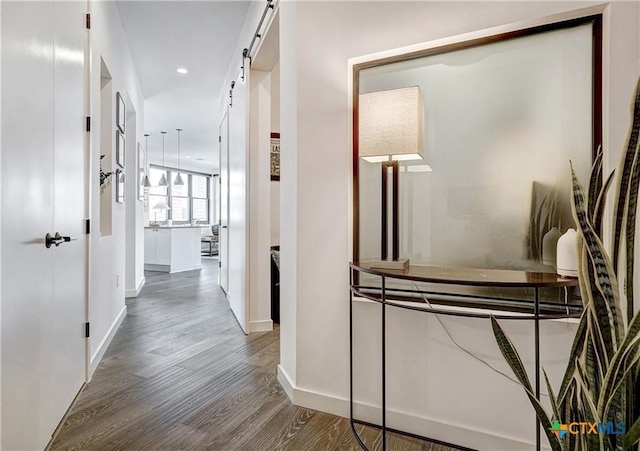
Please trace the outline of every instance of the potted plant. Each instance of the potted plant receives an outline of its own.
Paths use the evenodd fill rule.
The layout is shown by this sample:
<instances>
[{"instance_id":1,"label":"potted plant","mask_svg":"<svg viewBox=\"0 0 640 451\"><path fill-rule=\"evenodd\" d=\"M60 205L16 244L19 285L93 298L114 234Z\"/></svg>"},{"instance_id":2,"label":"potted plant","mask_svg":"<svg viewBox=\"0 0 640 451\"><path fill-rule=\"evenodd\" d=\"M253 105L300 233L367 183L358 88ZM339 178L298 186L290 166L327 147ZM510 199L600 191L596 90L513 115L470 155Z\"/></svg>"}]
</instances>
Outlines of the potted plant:
<instances>
[{"instance_id":1,"label":"potted plant","mask_svg":"<svg viewBox=\"0 0 640 451\"><path fill-rule=\"evenodd\" d=\"M104 186L112 175L113 173L112 171L106 172L103 171L102 165L102 161L105 157L105 155L101 155L100 158L100 188L102 193L102 191Z\"/></svg>"},{"instance_id":2,"label":"potted plant","mask_svg":"<svg viewBox=\"0 0 640 451\"><path fill-rule=\"evenodd\" d=\"M573 189L572 210L579 234L579 283L584 309L571 347L566 370L559 389L554 390L543 370L552 410L550 415L535 396L523 364L516 349L495 318L491 318L493 332L501 352L525 391L545 431L551 447L555 451L578 450L628 450L640 441L640 420L638 410L640 359L640 314L634 314L633 276L634 272L634 247L640 171L640 80L635 95L632 124L626 151L622 155L617 179L613 221L612 258L606 252L602 238L602 226L605 198L613 176L602 183L602 153L598 152L586 194L572 169ZM618 279L618 265L626 276L626 315L622 315ZM562 433L559 424L586 423L593 433L574 434L569 431ZM626 256L624 264L617 265L623 249Z\"/></svg>"}]
</instances>

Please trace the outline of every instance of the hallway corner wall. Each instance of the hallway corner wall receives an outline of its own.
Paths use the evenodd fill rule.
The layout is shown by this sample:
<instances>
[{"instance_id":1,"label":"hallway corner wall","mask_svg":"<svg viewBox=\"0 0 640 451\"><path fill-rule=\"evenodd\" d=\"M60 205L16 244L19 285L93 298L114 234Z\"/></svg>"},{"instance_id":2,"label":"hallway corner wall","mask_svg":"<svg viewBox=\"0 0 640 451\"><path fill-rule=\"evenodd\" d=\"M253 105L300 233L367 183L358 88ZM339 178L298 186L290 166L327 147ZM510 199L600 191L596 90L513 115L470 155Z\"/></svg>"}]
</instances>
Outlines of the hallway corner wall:
<instances>
[{"instance_id":1,"label":"hallway corner wall","mask_svg":"<svg viewBox=\"0 0 640 451\"><path fill-rule=\"evenodd\" d=\"M145 283L144 272L144 226L146 222L144 216L144 203L138 196L139 185L138 170L139 166L138 157L138 148L140 144L138 127L137 112L128 107L126 122L126 149L125 156L126 160L125 197L125 233L126 237L125 244L125 298L136 298ZM134 104L132 99L128 98L124 101L128 105Z\"/></svg>"},{"instance_id":2,"label":"hallway corner wall","mask_svg":"<svg viewBox=\"0 0 640 451\"><path fill-rule=\"evenodd\" d=\"M2 260L0 257L0 337L2 336L2 264ZM2 146L2 111L0 107L0 173L2 173L2 155L3 151ZM1 345L0 347L0 401L2 398L2 385L1 381L2 367L2 356ZM0 409L0 443L2 443L2 409ZM0 183L0 213L2 210L3 203L2 190L2 186ZM0 58L0 86L2 86L2 58ZM2 2L0 2L0 25L2 22ZM2 255L2 241L0 238L0 256ZM2 91L0 88L0 105L2 105ZM0 220L0 237L2 236L2 223ZM2 35L0 32L0 48L2 48Z\"/></svg>"},{"instance_id":3,"label":"hallway corner wall","mask_svg":"<svg viewBox=\"0 0 640 451\"><path fill-rule=\"evenodd\" d=\"M101 123L100 110L100 65L102 59L111 74L113 86L111 128L108 133L116 134L115 110L116 93L120 92L128 108L135 112L135 136L125 135L134 146L127 145L127 150L134 149L137 142L143 142L144 124L144 107L142 93L131 54L115 2L91 2L92 25L91 40L92 62L90 88L92 122L94 126L91 138L92 166L91 207L92 228L91 243L89 320L91 325L90 350L90 375L94 371L117 329L126 314L125 289L128 280L137 287L140 282L143 252L139 249L138 237L142 235L143 217L142 204L135 199L135 222L125 221L131 206L129 195L123 204L115 203L115 182L106 187L112 191L112 235L100 236L100 189L98 177L100 155L110 151L115 156L115 139L110 149L101 149L99 127ZM127 191L135 191L136 171L136 152L128 152L124 168ZM134 257L136 262L128 270L124 259ZM126 233L132 234L133 243L126 244ZM112 166L104 170L115 171L117 166L113 157Z\"/></svg>"},{"instance_id":4,"label":"hallway corner wall","mask_svg":"<svg viewBox=\"0 0 640 451\"><path fill-rule=\"evenodd\" d=\"M613 127L604 137L605 150L610 151L607 172L615 165L629 125L629 98L638 75L638 4L629 2L525 2L497 4L493 2L365 2L324 3L320 2L283 2L280 7L281 27L281 159L282 175L281 190L281 366L290 377L295 404L344 416L349 416L349 291L348 264L351 258L352 161L349 59L422 43L448 42L455 37L573 13L584 8L605 8L605 36L603 113ZM435 431L434 439L446 440L443 424L455 425L460 430L450 431L456 443L477 448L482 438L496 442L507 435L520 442L531 443L533 415L523 392L512 392L509 382L496 378L471 359L464 359L446 336L426 337L418 327L407 328L404 315L393 319L397 327L389 337L390 349L407 349L417 353L429 337L429 362L448 361L445 369L433 364L429 376L441 379L427 388L425 397L402 383L406 367L399 364L390 371L389 379L397 391L399 386L415 399L409 399L400 392L391 402L400 427ZM475 376L463 388L476 388L472 398L459 395L461 399L475 399L461 412L453 411L455 404L444 402L441 380L445 380L447 368L458 374ZM456 337L464 346L478 345L478 333L487 333L479 327L459 322ZM379 402L372 390L376 375L363 371L360 386L362 403L371 405ZM378 320L369 304L358 304L362 328L374 328ZM487 409L481 400L490 389L499 394ZM561 332L548 325L550 331L562 339ZM499 356L491 356L498 365L504 363ZM432 425L422 424L424 419L432 419ZM361 352L360 363L368 357ZM365 342L362 334L355 342Z\"/></svg>"},{"instance_id":5,"label":"hallway corner wall","mask_svg":"<svg viewBox=\"0 0 640 451\"><path fill-rule=\"evenodd\" d=\"M248 176L248 211L249 237L248 258L249 332L269 331L273 329L273 323L270 316L270 228L271 221L270 194L270 149L271 73L257 70L251 69L249 97L250 97Z\"/></svg>"},{"instance_id":6,"label":"hallway corner wall","mask_svg":"<svg viewBox=\"0 0 640 451\"><path fill-rule=\"evenodd\" d=\"M252 277L250 263L255 256L251 255L249 231L250 212L249 207L250 186L249 171L250 166L249 139L250 70L248 66L250 62L246 60L245 78L243 81L241 68L244 63L242 55L243 49L249 45L264 10L264 4L260 2L251 2L247 11L223 85L219 101L220 118L224 116L229 100L229 87L235 82L233 93L233 107L229 109L229 181L230 185L228 238L229 248L235 251L229 254L229 288L227 296L231 307L246 333L251 332L251 308L249 304ZM260 319L255 322L255 330L270 327L270 321ZM267 16L264 23L268 24L272 18L273 10Z\"/></svg>"}]
</instances>

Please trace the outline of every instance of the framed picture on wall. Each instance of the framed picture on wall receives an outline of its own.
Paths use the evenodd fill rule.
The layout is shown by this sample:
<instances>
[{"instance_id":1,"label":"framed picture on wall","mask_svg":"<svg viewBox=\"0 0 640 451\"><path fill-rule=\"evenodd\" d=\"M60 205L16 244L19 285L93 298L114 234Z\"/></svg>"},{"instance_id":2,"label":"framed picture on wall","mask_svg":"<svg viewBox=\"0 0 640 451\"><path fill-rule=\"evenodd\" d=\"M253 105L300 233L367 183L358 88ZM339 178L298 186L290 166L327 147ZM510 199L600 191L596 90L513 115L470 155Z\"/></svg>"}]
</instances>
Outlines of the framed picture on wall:
<instances>
[{"instance_id":1,"label":"framed picture on wall","mask_svg":"<svg viewBox=\"0 0 640 451\"><path fill-rule=\"evenodd\" d=\"M270 149L270 167L271 181L280 181L280 133L271 132Z\"/></svg>"},{"instance_id":2,"label":"framed picture on wall","mask_svg":"<svg viewBox=\"0 0 640 451\"><path fill-rule=\"evenodd\" d=\"M116 171L116 202L120 203L124 203L125 199L125 174L122 170L118 169Z\"/></svg>"},{"instance_id":3,"label":"framed picture on wall","mask_svg":"<svg viewBox=\"0 0 640 451\"><path fill-rule=\"evenodd\" d=\"M120 167L125 168L125 139L123 133L118 130L116 132L116 162Z\"/></svg>"},{"instance_id":4,"label":"framed picture on wall","mask_svg":"<svg viewBox=\"0 0 640 451\"><path fill-rule=\"evenodd\" d=\"M140 143L138 143L137 148L138 175L137 180L138 200L143 202L144 198L144 193L145 189L143 185L143 181L145 173L144 163L145 161L144 151Z\"/></svg>"},{"instance_id":5,"label":"framed picture on wall","mask_svg":"<svg viewBox=\"0 0 640 451\"><path fill-rule=\"evenodd\" d=\"M116 95L116 123L119 130L123 133L125 132L125 115L126 113L124 100L119 92Z\"/></svg>"}]
</instances>

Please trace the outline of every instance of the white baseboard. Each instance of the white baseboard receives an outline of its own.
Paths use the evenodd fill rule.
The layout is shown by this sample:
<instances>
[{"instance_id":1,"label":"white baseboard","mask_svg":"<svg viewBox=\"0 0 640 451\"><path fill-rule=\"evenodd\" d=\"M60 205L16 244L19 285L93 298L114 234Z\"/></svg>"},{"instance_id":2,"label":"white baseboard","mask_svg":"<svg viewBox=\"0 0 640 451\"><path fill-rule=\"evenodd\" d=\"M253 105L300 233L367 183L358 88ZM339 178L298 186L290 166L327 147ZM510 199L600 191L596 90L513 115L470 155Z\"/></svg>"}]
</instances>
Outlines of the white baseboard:
<instances>
[{"instance_id":1,"label":"white baseboard","mask_svg":"<svg viewBox=\"0 0 640 451\"><path fill-rule=\"evenodd\" d=\"M532 450L535 445L516 438L498 435L493 431L486 431L454 424L437 419L419 416L397 410L387 409L387 426L445 442L480 450L507 451ZM277 372L278 380L289 398L295 405L347 418L349 417L349 400L332 395L324 394L296 387L292 380L282 366L278 365ZM361 420L379 424L380 420L380 411L379 407L355 401L354 405L355 417Z\"/></svg>"},{"instance_id":2,"label":"white baseboard","mask_svg":"<svg viewBox=\"0 0 640 451\"><path fill-rule=\"evenodd\" d=\"M170 273L170 265L147 264L146 264L144 266L144 270L147 271L163 272Z\"/></svg>"},{"instance_id":3,"label":"white baseboard","mask_svg":"<svg viewBox=\"0 0 640 451\"><path fill-rule=\"evenodd\" d=\"M278 363L277 370L277 378L291 402L295 404L294 397L294 385L291 379L287 373L282 366Z\"/></svg>"},{"instance_id":4,"label":"white baseboard","mask_svg":"<svg viewBox=\"0 0 640 451\"><path fill-rule=\"evenodd\" d=\"M91 378L116 333L122 322L126 316L127 312L127 308L125 304L114 322L95 353L91 357L89 372L89 379Z\"/></svg>"},{"instance_id":5,"label":"white baseboard","mask_svg":"<svg viewBox=\"0 0 640 451\"><path fill-rule=\"evenodd\" d=\"M144 285L145 285L146 281L145 277L143 276L138 285L136 289L129 289L125 290L125 298L134 298L138 296L140 292Z\"/></svg>"},{"instance_id":6,"label":"white baseboard","mask_svg":"<svg viewBox=\"0 0 640 451\"><path fill-rule=\"evenodd\" d=\"M273 321L271 320L263 320L261 321L251 321L249 324L249 333L260 332L272 331L273 329Z\"/></svg>"}]
</instances>

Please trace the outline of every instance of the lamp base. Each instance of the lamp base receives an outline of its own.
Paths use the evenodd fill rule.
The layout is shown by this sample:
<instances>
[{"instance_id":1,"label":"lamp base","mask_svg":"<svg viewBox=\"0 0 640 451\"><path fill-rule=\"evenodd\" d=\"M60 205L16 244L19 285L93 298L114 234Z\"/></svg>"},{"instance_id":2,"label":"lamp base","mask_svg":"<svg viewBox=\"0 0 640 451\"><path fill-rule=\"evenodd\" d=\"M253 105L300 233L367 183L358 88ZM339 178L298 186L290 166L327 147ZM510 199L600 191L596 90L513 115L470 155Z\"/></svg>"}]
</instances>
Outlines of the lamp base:
<instances>
[{"instance_id":1,"label":"lamp base","mask_svg":"<svg viewBox=\"0 0 640 451\"><path fill-rule=\"evenodd\" d=\"M374 269L399 270L405 272L409 271L410 262L408 258L401 258L397 260L379 260L370 262L370 268Z\"/></svg>"}]
</instances>

